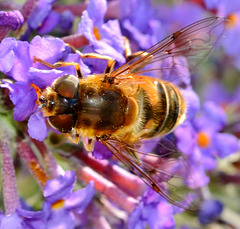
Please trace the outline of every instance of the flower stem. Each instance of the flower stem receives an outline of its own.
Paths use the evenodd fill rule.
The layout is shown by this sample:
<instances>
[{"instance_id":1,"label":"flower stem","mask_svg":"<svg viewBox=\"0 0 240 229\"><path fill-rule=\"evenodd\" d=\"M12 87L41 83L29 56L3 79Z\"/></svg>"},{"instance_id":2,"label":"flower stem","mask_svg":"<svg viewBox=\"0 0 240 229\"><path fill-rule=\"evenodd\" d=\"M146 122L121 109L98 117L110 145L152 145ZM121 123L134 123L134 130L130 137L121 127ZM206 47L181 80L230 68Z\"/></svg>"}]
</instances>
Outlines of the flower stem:
<instances>
[{"instance_id":1,"label":"flower stem","mask_svg":"<svg viewBox=\"0 0 240 229\"><path fill-rule=\"evenodd\" d=\"M93 180L95 189L105 195L112 201L124 210L130 213L137 206L138 202L135 198L129 196L114 184L100 175L90 168L86 166L85 166L77 170L77 176L82 180L87 183Z\"/></svg>"},{"instance_id":2,"label":"flower stem","mask_svg":"<svg viewBox=\"0 0 240 229\"><path fill-rule=\"evenodd\" d=\"M3 195L6 214L6 215L15 213L16 208L20 207L19 196L18 198L16 183L16 179L14 167L10 149L9 144L9 138L5 136L4 137L4 141L2 138L0 141L0 150L2 154L2 172L1 170L2 175Z\"/></svg>"},{"instance_id":3,"label":"flower stem","mask_svg":"<svg viewBox=\"0 0 240 229\"><path fill-rule=\"evenodd\" d=\"M21 157L25 162L33 176L35 177L39 185L43 190L45 186L47 181L49 178L43 167L41 165L34 153L30 147L27 143L21 141L17 143L17 148L18 152Z\"/></svg>"}]
</instances>

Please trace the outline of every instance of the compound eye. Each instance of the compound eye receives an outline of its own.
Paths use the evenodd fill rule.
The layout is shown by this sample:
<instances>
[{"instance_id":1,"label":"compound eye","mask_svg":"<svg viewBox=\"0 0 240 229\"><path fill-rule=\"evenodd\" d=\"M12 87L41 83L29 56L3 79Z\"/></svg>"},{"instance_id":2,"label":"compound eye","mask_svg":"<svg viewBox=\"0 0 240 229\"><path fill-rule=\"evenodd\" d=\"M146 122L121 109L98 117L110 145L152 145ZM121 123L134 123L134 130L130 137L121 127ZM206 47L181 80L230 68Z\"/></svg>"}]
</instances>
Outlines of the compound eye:
<instances>
[{"instance_id":1,"label":"compound eye","mask_svg":"<svg viewBox=\"0 0 240 229\"><path fill-rule=\"evenodd\" d=\"M63 133L67 133L71 131L74 127L76 122L76 116L73 114L62 114L64 115L51 116L49 117L49 121L52 127L59 131Z\"/></svg>"},{"instance_id":2,"label":"compound eye","mask_svg":"<svg viewBox=\"0 0 240 229\"><path fill-rule=\"evenodd\" d=\"M64 97L71 98L75 98L77 94L78 90L78 87L79 83L78 78L72 75L67 75L60 77L53 82L52 86L53 90L54 90L62 96Z\"/></svg>"}]
</instances>

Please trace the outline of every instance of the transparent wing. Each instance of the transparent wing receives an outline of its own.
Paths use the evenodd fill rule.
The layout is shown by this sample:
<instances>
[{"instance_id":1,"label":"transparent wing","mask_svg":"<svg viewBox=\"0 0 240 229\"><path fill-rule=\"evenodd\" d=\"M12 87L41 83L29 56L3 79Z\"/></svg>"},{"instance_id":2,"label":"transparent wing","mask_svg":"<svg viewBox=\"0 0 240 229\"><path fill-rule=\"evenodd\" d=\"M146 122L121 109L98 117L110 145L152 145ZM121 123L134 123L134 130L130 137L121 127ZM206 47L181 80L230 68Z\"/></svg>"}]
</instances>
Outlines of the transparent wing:
<instances>
[{"instance_id":1,"label":"transparent wing","mask_svg":"<svg viewBox=\"0 0 240 229\"><path fill-rule=\"evenodd\" d=\"M101 141L103 145L107 147L119 161L120 161L130 170L136 175L142 179L148 186L154 190L171 203L181 208L192 210L197 210L199 198L192 198L191 192L194 190L190 190L184 183L184 181L187 176L189 177L189 172L186 164L183 159L179 158L179 152L175 151L171 147L167 149L168 153L164 152L162 155L148 154L143 153L137 150L136 147L127 145L124 143L117 140L109 140Z\"/></svg>"},{"instance_id":2,"label":"transparent wing","mask_svg":"<svg viewBox=\"0 0 240 229\"><path fill-rule=\"evenodd\" d=\"M133 59L128 62L116 70L111 73L111 77L117 77L121 75L130 74L132 73L137 74L143 74L155 70L164 71L175 70L178 74L182 75L186 75L186 71L193 69L197 65L207 56L211 50L220 39L224 33L225 26L227 19L220 17L210 17L205 19L198 21L174 33L164 39L147 50L141 53ZM183 57L187 58L187 62L181 59ZM167 64L162 64L162 63L167 60ZM148 68L143 68L146 66Z\"/></svg>"}]
</instances>

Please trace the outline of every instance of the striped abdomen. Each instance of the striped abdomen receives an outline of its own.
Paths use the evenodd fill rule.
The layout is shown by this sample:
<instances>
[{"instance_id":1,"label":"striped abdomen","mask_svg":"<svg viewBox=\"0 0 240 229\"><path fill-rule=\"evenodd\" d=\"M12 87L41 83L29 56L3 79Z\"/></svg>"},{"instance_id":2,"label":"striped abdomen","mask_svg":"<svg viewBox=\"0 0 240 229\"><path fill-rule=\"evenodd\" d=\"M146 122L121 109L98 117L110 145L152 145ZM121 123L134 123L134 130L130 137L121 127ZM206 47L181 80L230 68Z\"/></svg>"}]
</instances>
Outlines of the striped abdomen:
<instances>
[{"instance_id":1,"label":"striped abdomen","mask_svg":"<svg viewBox=\"0 0 240 229\"><path fill-rule=\"evenodd\" d=\"M185 101L181 93L178 88L169 82L157 80L157 79L147 77L146 83L140 83L134 97L136 98L138 104L139 110L139 116L134 128L137 133L138 138L152 138L152 137L164 135L170 132L179 124L183 122L185 118L186 108Z\"/></svg>"}]
</instances>

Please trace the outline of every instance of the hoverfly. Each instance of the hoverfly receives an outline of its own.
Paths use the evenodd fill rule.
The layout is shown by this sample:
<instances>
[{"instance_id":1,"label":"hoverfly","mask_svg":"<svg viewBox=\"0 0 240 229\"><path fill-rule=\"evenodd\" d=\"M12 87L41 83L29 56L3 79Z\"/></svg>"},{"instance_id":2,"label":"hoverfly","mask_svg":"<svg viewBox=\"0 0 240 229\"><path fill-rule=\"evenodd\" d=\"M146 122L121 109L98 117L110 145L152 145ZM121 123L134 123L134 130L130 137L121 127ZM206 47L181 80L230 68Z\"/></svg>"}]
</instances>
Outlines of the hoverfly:
<instances>
[{"instance_id":1,"label":"hoverfly","mask_svg":"<svg viewBox=\"0 0 240 229\"><path fill-rule=\"evenodd\" d=\"M52 85L44 90L39 98L40 107L52 127L68 136L73 143L79 143L80 136L86 151L93 151L95 141L100 141L117 158L137 175L143 179L145 183L171 203L182 207L181 198L176 194L170 192L163 183L168 181L173 177L172 173L160 169L162 163L154 165L146 159L152 156L150 155L143 159L136 146L139 142L168 134L184 121L186 116L186 103L180 89L174 83L143 75L153 70L173 70L178 63L176 58L185 57L188 61L188 69L191 69L210 52L223 33L226 19L219 17L211 17L196 22L174 33L145 51L134 55L132 59L114 71L114 60L109 57L94 53L83 54L77 50L72 49L84 58L96 58L109 60L104 74L96 74L90 75L86 78L82 78L80 67L77 63L58 62L52 65L35 57L35 61L53 68L71 65L75 66L78 76L66 75L55 80ZM150 67L170 57L172 65L164 69L160 67Z\"/></svg>"}]
</instances>

